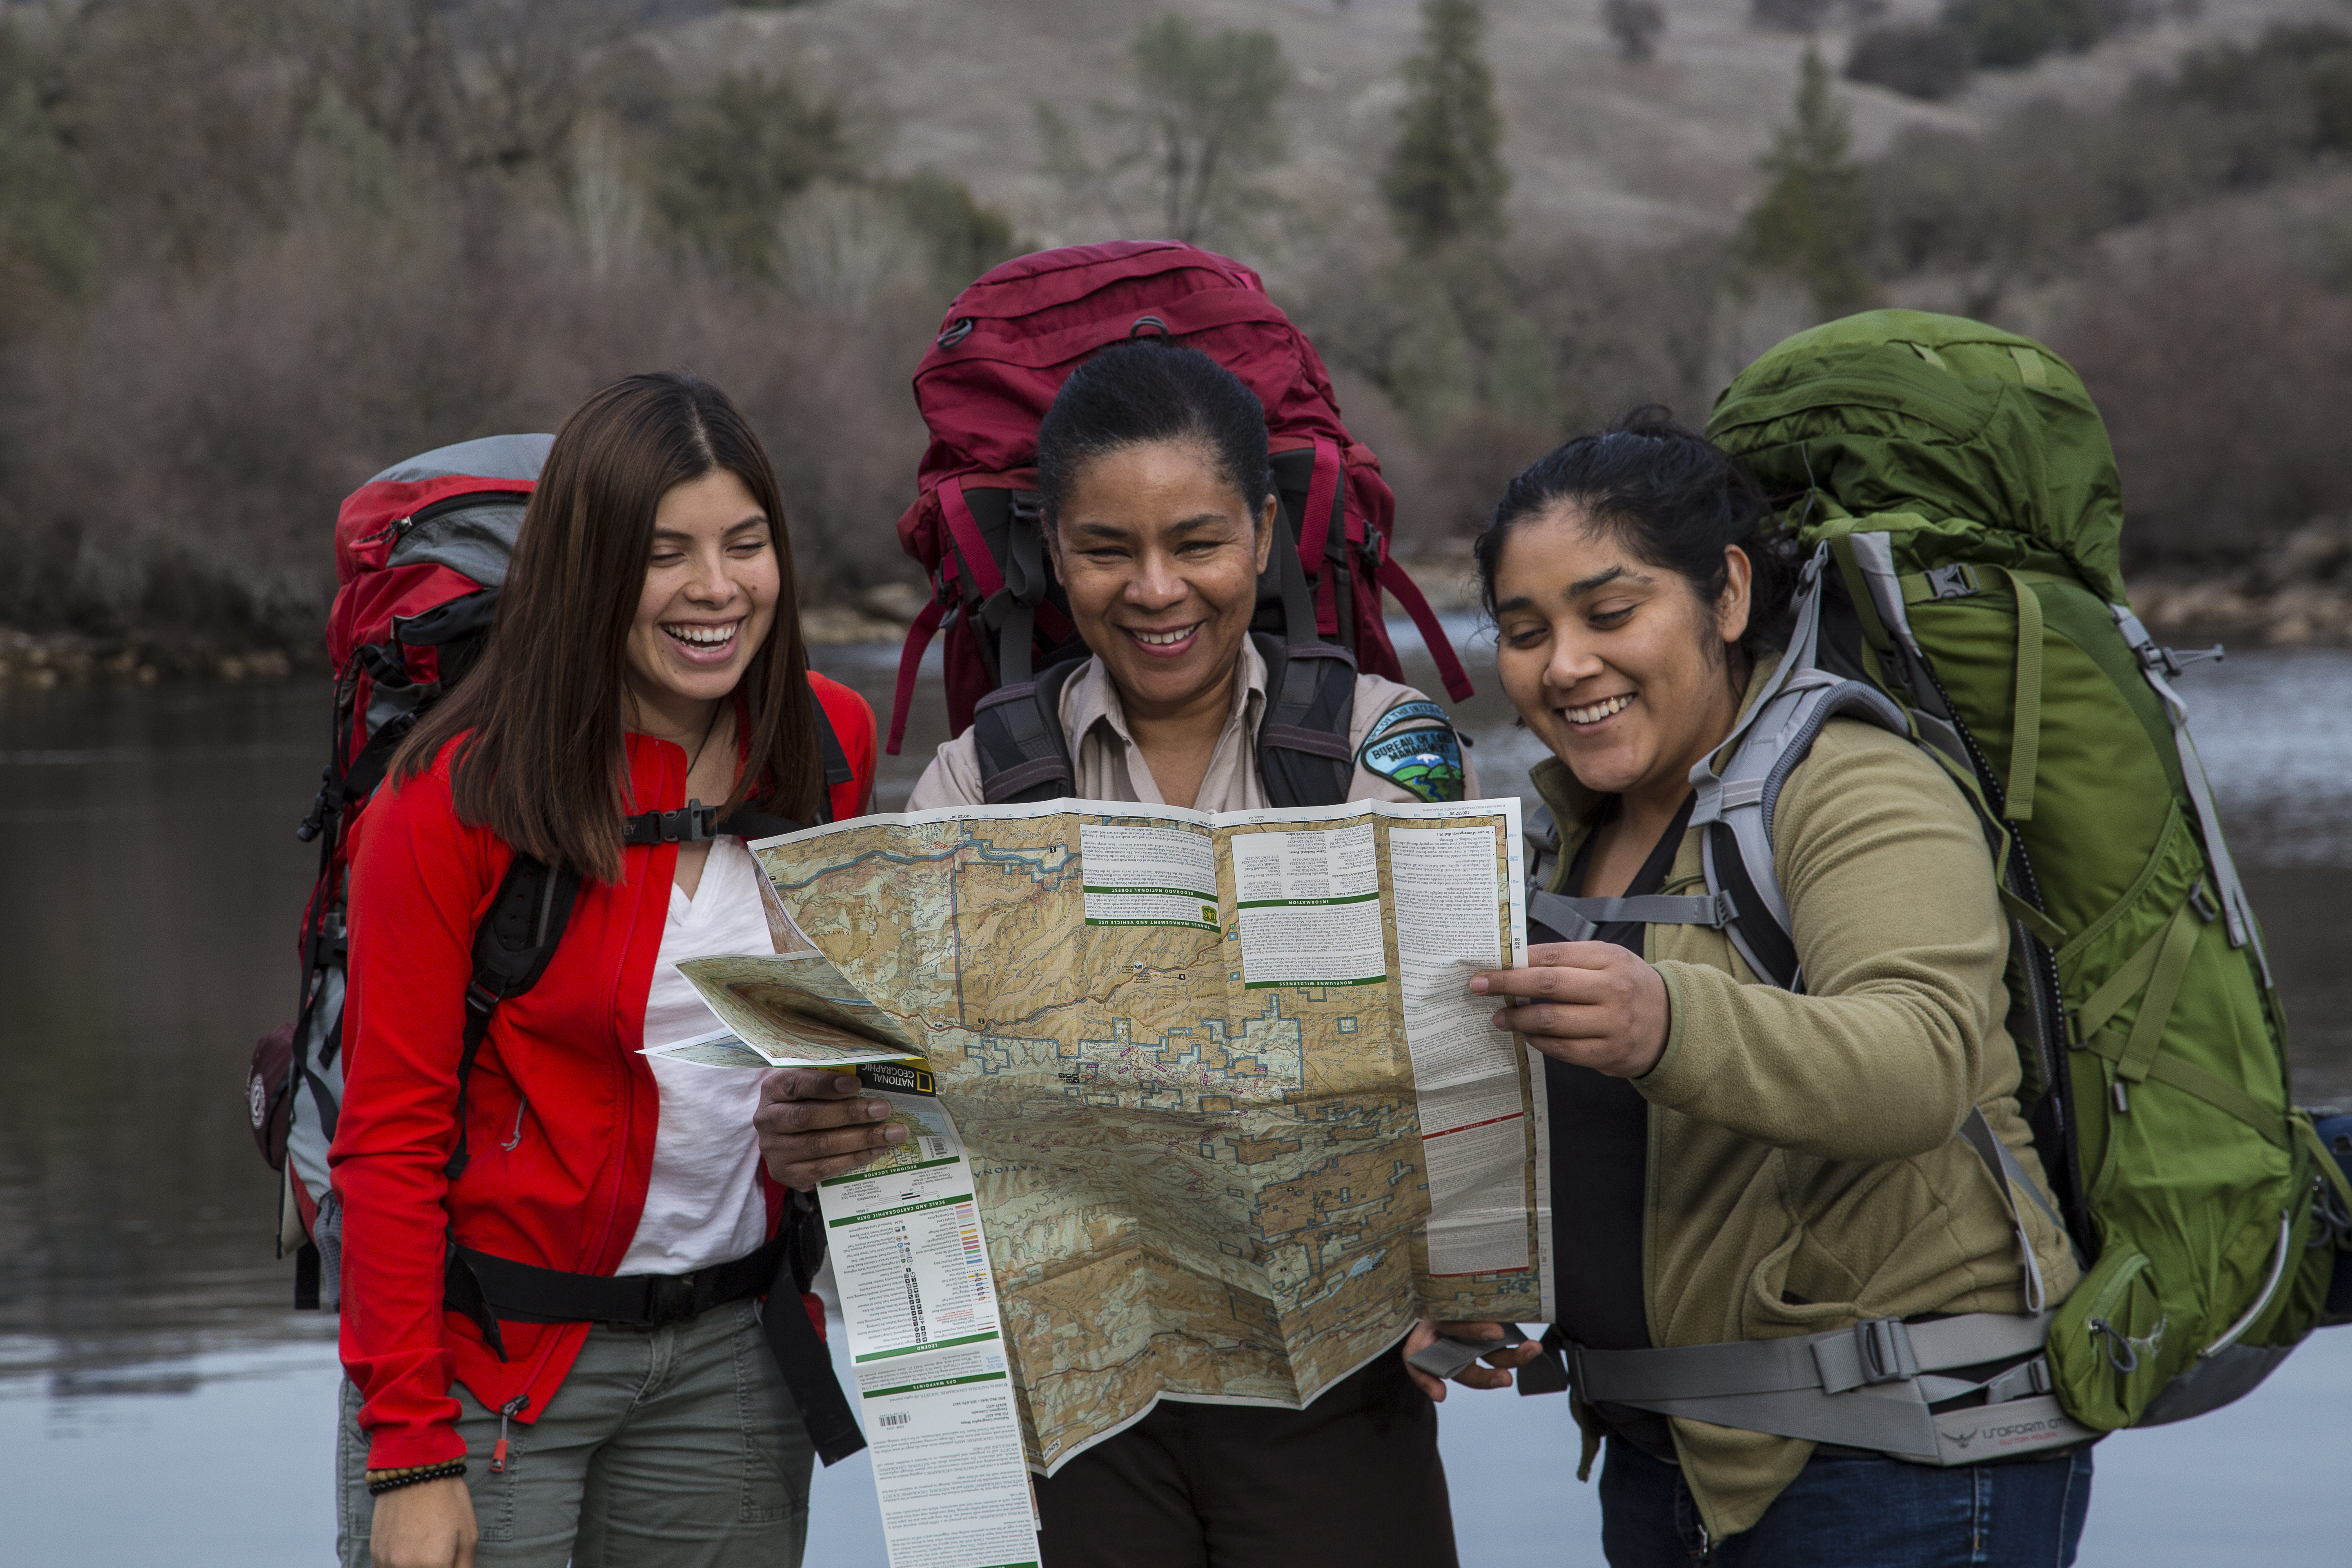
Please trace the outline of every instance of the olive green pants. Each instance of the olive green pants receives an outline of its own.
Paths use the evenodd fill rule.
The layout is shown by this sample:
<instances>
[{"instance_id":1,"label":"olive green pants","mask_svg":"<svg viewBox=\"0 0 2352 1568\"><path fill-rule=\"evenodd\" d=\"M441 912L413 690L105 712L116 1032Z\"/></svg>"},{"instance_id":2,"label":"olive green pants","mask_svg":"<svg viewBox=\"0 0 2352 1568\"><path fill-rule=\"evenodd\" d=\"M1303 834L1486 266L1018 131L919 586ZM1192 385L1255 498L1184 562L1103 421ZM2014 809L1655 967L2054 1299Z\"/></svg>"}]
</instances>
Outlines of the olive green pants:
<instances>
[{"instance_id":1,"label":"olive green pants","mask_svg":"<svg viewBox=\"0 0 2352 1568\"><path fill-rule=\"evenodd\" d=\"M508 1424L509 1458L502 1473L488 1469L500 1419L461 1387L455 1388L469 1458L467 1479L481 1537L476 1560L484 1568L795 1568L802 1559L814 1451L749 1300L718 1306L688 1323L647 1331L593 1326L577 1362L539 1421ZM357 1424L358 1391L344 1380L338 1458L338 1549L342 1568L369 1568L373 1500L364 1488L366 1441Z\"/></svg>"}]
</instances>

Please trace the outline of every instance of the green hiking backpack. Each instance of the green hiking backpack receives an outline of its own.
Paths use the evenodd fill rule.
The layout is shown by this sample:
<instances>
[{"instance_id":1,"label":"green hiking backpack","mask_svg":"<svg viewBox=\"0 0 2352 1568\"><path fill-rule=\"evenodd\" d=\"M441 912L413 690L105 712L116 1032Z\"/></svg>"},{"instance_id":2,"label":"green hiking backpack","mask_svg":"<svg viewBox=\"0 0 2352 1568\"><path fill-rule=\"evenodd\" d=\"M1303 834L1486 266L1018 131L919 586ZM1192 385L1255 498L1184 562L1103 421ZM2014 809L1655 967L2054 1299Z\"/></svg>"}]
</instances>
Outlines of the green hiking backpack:
<instances>
[{"instance_id":1,"label":"green hiking backpack","mask_svg":"<svg viewBox=\"0 0 2352 1568\"><path fill-rule=\"evenodd\" d=\"M2156 647L2129 608L2119 568L2121 486L2102 420L2073 369L2033 341L1953 317L1890 310L1852 316L1789 338L1744 371L1718 398L1707 431L1784 507L1783 522L1810 556L1781 711L1810 698L1905 731L1950 772L1983 817L2012 924L2010 1025L2023 1063L2021 1101L2086 1275L2051 1319L2048 1354L2059 1403L2082 1426L2102 1430L2183 1419L2237 1399L2264 1379L2318 1321L2338 1248L2352 1248L2352 1188L2289 1096L2285 1020L2255 919L2232 864L2172 679L2185 657ZM1771 783L1700 780L1703 809L1715 789L1708 890L1730 889L1738 910L1729 931L1763 977L1799 984L1769 865ZM1787 749L1801 752L1826 710Z\"/></svg>"}]
</instances>

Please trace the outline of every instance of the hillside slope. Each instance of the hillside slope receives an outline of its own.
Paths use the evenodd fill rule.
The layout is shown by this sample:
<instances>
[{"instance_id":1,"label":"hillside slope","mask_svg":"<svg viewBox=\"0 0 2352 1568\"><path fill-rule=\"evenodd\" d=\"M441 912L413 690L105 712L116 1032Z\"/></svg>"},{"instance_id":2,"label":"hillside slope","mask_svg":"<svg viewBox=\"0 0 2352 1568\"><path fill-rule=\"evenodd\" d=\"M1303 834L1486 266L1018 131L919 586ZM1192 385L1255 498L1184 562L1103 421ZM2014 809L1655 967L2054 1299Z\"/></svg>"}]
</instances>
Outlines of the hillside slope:
<instances>
[{"instance_id":1,"label":"hillside slope","mask_svg":"<svg viewBox=\"0 0 2352 1568\"><path fill-rule=\"evenodd\" d=\"M1374 184L1404 90L1397 68L1417 42L1413 0L822 0L787 11L728 11L658 35L654 46L686 75L796 67L852 106L883 166L904 172L929 164L965 182L1040 244L1103 237L1110 223L1044 176L1033 104L1048 100L1083 129L1093 125L1089 105L1128 94L1127 47L1141 23L1174 9L1202 26L1264 27L1276 34L1297 83L1285 114L1289 157L1267 177L1300 232L1340 232L1378 216ZM1804 38L1750 26L1747 0L1671 0L1658 58L1642 65L1618 60L1598 19L1599 0L1488 0L1488 48L1506 123L1511 217L1521 237L1643 245L1728 226L1757 188L1756 161L1787 111ZM2094 105L2199 42L2249 36L2277 18L2345 13L2330 0L2204 0L2196 16L2120 36L2082 57L2054 58L2027 71L1983 74L1961 99L1933 106L1873 88L1843 84L1861 153L1867 157L1913 123L1962 128L1987 123L2037 95ZM1251 235L1252 253L1278 267L1283 234L1271 228ZM1848 37L1834 29L1821 39L1832 63L1843 58ZM1921 0L1897 0L1896 16L1932 9Z\"/></svg>"}]
</instances>

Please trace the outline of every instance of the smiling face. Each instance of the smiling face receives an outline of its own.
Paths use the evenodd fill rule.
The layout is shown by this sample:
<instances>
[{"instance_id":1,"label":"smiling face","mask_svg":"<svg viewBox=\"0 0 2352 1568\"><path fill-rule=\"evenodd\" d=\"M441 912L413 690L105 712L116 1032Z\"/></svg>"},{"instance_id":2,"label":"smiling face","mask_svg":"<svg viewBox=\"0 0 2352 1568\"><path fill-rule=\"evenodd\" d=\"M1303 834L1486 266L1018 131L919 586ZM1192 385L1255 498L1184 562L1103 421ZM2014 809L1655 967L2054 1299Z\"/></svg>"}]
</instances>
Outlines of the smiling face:
<instances>
[{"instance_id":1,"label":"smiling face","mask_svg":"<svg viewBox=\"0 0 2352 1568\"><path fill-rule=\"evenodd\" d=\"M1255 605L1257 580L1273 541L1273 497L1255 513L1215 467L1207 447L1192 441L1154 441L1122 447L1088 460L1074 476L1049 538L1077 630L1102 659L1130 714L1155 718L1223 700Z\"/></svg>"},{"instance_id":2,"label":"smiling face","mask_svg":"<svg viewBox=\"0 0 2352 1568\"><path fill-rule=\"evenodd\" d=\"M1727 737L1738 710L1727 649L1747 630L1750 563L1738 547L1726 548L1727 582L1718 605L1706 605L1680 574L1643 562L1608 530L1591 528L1579 510L1564 503L1515 524L1504 541L1495 574L1499 679L1526 723L1589 789L1678 803L1686 791L1689 769Z\"/></svg>"},{"instance_id":3,"label":"smiling face","mask_svg":"<svg viewBox=\"0 0 2352 1568\"><path fill-rule=\"evenodd\" d=\"M643 590L626 643L626 680L638 711L633 726L672 735L701 730L711 703L731 692L771 633L780 593L781 571L770 521L740 478L723 468L667 490L658 504Z\"/></svg>"}]
</instances>

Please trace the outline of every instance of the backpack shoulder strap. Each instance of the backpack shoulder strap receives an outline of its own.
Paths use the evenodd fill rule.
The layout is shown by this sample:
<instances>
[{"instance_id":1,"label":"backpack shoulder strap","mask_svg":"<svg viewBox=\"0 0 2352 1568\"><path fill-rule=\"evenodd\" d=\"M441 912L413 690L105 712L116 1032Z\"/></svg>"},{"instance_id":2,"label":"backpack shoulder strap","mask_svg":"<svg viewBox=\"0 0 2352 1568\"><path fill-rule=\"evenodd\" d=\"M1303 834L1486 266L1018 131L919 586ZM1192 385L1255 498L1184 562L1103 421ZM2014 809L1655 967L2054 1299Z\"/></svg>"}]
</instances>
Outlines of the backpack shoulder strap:
<instances>
[{"instance_id":1,"label":"backpack shoulder strap","mask_svg":"<svg viewBox=\"0 0 2352 1568\"><path fill-rule=\"evenodd\" d=\"M975 708L972 730L985 802L990 805L1045 801L1069 795L1075 789L1074 765L1059 713L1061 692L1087 660L1078 658L1053 666L1038 676L1003 686L981 700Z\"/></svg>"},{"instance_id":2,"label":"backpack shoulder strap","mask_svg":"<svg viewBox=\"0 0 2352 1568\"><path fill-rule=\"evenodd\" d=\"M1706 826L1702 861L1710 892L1728 896L1733 907L1727 933L1751 969L1769 983L1791 992L1803 989L1789 907L1773 867L1774 811L1788 777L1807 757L1823 725L1833 717L1857 718L1909 738L1907 717L1890 699L1868 686L1809 668L1793 675L1769 701L1759 705L1755 719L1719 776L1704 763L1694 772L1698 793L1691 825Z\"/></svg>"},{"instance_id":3,"label":"backpack shoulder strap","mask_svg":"<svg viewBox=\"0 0 2352 1568\"><path fill-rule=\"evenodd\" d=\"M559 945L580 890L581 876L571 867L553 868L518 851L501 882L488 916L477 930L473 950L474 973L465 996L466 1014L461 1050L457 1071L456 1142L444 1173L454 1182L469 1164L465 1117L467 1083L493 1014L502 1001L527 992L537 984Z\"/></svg>"},{"instance_id":4,"label":"backpack shoulder strap","mask_svg":"<svg viewBox=\"0 0 2352 1568\"><path fill-rule=\"evenodd\" d=\"M1558 826L1549 805L1539 805L1523 816L1523 843L1529 890L1544 890L1551 880L1560 849L1560 837Z\"/></svg>"},{"instance_id":5,"label":"backpack shoulder strap","mask_svg":"<svg viewBox=\"0 0 2352 1568\"><path fill-rule=\"evenodd\" d=\"M1356 763L1349 742L1357 674L1354 658L1345 648L1318 641L1286 644L1263 632L1251 636L1265 665L1267 700L1257 732L1258 763L1270 802L1282 809L1345 802Z\"/></svg>"},{"instance_id":6,"label":"backpack shoulder strap","mask_svg":"<svg viewBox=\"0 0 2352 1568\"><path fill-rule=\"evenodd\" d=\"M473 975L466 994L466 1018L457 1076L456 1142L444 1172L449 1180L457 1179L470 1162L465 1122L466 1085L498 1005L533 988L560 945L582 885L578 871L568 866L551 868L531 856L517 852L473 941ZM749 808L740 809L722 822L712 822L716 811L695 803L678 812L640 814L625 824L625 843L706 838L723 831L750 838L797 831L802 824ZM832 721L820 700L814 703L824 762L824 790L820 797L819 820L830 820L831 789L856 778Z\"/></svg>"},{"instance_id":7,"label":"backpack shoulder strap","mask_svg":"<svg viewBox=\"0 0 2352 1568\"><path fill-rule=\"evenodd\" d=\"M856 784L857 774L848 757L838 731L824 701L813 689L813 703L823 758L823 784L814 821L819 824L830 822L836 818L835 793L841 785Z\"/></svg>"},{"instance_id":8,"label":"backpack shoulder strap","mask_svg":"<svg viewBox=\"0 0 2352 1568\"><path fill-rule=\"evenodd\" d=\"M1287 513L1276 507L1267 569L1275 577L1282 609L1283 631L1279 638L1268 632L1251 632L1251 638L1266 668L1266 701L1256 736L1257 763L1271 803L1283 809L1345 802L1356 763L1350 740L1358 667L1353 654L1346 647L1324 641L1319 637L1317 610Z\"/></svg>"}]
</instances>

